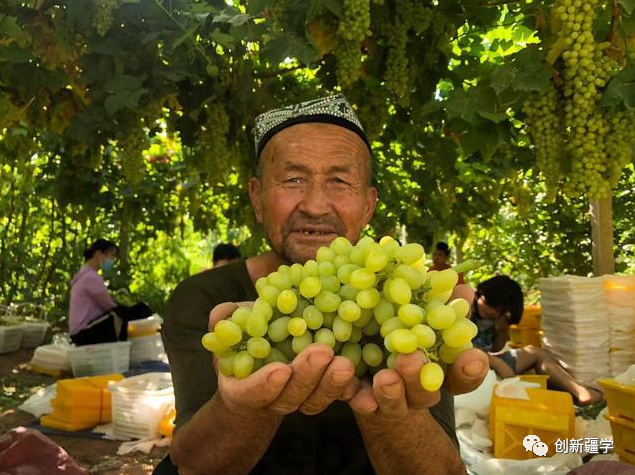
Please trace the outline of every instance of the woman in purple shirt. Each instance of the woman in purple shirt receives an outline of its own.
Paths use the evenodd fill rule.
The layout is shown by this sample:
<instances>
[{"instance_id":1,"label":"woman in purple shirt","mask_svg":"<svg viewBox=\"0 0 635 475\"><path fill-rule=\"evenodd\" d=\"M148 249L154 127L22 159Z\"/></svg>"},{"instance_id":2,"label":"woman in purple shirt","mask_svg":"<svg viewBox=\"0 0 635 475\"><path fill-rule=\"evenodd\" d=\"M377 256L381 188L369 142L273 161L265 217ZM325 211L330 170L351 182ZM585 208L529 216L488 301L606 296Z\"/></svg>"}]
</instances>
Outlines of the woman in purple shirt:
<instances>
[{"instance_id":1,"label":"woman in purple shirt","mask_svg":"<svg viewBox=\"0 0 635 475\"><path fill-rule=\"evenodd\" d=\"M108 271L112 268L119 251L118 246L112 242L104 239L98 239L84 252L85 264L74 276L71 281L71 289L69 319L69 331L72 341L78 345L82 345L127 340L127 321L147 317L153 312L143 303L130 307L119 305L112 299L103 278L99 275L98 270Z\"/></svg>"}]
</instances>

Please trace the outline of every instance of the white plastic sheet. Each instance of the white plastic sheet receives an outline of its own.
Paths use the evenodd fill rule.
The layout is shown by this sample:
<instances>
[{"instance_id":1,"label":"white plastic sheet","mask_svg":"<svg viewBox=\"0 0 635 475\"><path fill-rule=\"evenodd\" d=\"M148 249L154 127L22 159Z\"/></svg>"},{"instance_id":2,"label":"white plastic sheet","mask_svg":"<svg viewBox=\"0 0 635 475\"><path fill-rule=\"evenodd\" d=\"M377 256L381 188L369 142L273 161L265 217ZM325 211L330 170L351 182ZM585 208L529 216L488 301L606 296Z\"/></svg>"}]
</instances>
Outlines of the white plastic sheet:
<instances>
[{"instance_id":1,"label":"white plastic sheet","mask_svg":"<svg viewBox=\"0 0 635 475\"><path fill-rule=\"evenodd\" d=\"M52 414L53 410L50 402L55 397L56 389L56 383L39 390L20 405L18 409L32 414L38 418L46 414Z\"/></svg>"}]
</instances>

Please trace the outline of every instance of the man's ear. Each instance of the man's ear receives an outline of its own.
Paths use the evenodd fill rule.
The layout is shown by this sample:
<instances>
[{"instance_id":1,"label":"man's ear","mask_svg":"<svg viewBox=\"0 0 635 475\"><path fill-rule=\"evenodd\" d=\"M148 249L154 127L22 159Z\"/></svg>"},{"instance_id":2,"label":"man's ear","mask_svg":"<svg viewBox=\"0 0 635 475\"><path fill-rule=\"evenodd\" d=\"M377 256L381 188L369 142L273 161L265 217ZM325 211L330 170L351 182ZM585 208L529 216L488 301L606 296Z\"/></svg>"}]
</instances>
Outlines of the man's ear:
<instances>
[{"instance_id":1,"label":"man's ear","mask_svg":"<svg viewBox=\"0 0 635 475\"><path fill-rule=\"evenodd\" d=\"M371 186L368 190L366 200L367 200L366 205L365 221L368 225L373 215L377 204L378 198L378 192L376 188Z\"/></svg>"},{"instance_id":2,"label":"man's ear","mask_svg":"<svg viewBox=\"0 0 635 475\"><path fill-rule=\"evenodd\" d=\"M249 188L249 192L251 204L255 214L256 219L258 223L262 223L263 219L262 212L262 199L261 195L262 191L262 187L259 179L255 177L250 179Z\"/></svg>"}]
</instances>

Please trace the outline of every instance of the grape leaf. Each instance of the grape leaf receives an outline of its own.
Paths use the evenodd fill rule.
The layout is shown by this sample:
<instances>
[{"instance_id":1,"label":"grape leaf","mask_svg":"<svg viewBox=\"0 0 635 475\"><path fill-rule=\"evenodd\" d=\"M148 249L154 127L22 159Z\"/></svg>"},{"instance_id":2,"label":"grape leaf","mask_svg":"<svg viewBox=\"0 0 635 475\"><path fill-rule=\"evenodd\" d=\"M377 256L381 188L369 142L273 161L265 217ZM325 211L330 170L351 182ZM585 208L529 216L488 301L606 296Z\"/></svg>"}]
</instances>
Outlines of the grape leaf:
<instances>
[{"instance_id":1,"label":"grape leaf","mask_svg":"<svg viewBox=\"0 0 635 475\"><path fill-rule=\"evenodd\" d=\"M631 64L625 69L619 72L608 84L600 102L600 107L612 108L624 104L627 108L631 108L635 107L635 66Z\"/></svg>"},{"instance_id":2,"label":"grape leaf","mask_svg":"<svg viewBox=\"0 0 635 475\"><path fill-rule=\"evenodd\" d=\"M635 9L635 0L619 0L619 4L623 7L624 11L630 15L631 14L632 14Z\"/></svg>"}]
</instances>

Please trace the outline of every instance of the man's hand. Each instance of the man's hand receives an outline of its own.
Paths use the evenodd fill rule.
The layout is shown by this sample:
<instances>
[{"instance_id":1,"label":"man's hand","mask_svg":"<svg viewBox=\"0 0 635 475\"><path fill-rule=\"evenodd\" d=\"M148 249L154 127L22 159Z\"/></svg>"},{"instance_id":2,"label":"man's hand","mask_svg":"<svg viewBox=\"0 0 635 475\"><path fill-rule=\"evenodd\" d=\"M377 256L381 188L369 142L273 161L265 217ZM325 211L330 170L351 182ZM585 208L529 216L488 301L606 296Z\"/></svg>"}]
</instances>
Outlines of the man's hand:
<instances>
[{"instance_id":1,"label":"man's hand","mask_svg":"<svg viewBox=\"0 0 635 475\"><path fill-rule=\"evenodd\" d=\"M269 363L245 379L240 379L224 376L218 369L218 362L215 357L215 366L217 370L220 396L229 409L238 412L259 412L266 411L276 415L285 415L299 410L304 413L312 415L321 412L335 400L349 400L356 394L360 383L354 375L354 367L349 360L341 356L334 356L333 349L321 344L311 344L304 350L288 365L281 363ZM247 302L239 303L224 303L215 307L210 314L210 330L220 320L228 318L238 306L251 305Z\"/></svg>"},{"instance_id":2,"label":"man's hand","mask_svg":"<svg viewBox=\"0 0 635 475\"><path fill-rule=\"evenodd\" d=\"M440 391L428 392L422 388L419 377L420 371L426 360L422 352L418 351L411 354L398 356L395 369L383 369L376 374L371 383L364 381L359 391L350 402L352 409L360 415L370 415L374 413L381 419L390 420L397 420L406 416L409 409L426 409L438 403L440 396ZM472 391L480 385L487 374L489 367L487 355L480 350L472 349L461 354L454 364L450 366L446 374L445 385L452 394L457 395Z\"/></svg>"}]
</instances>

